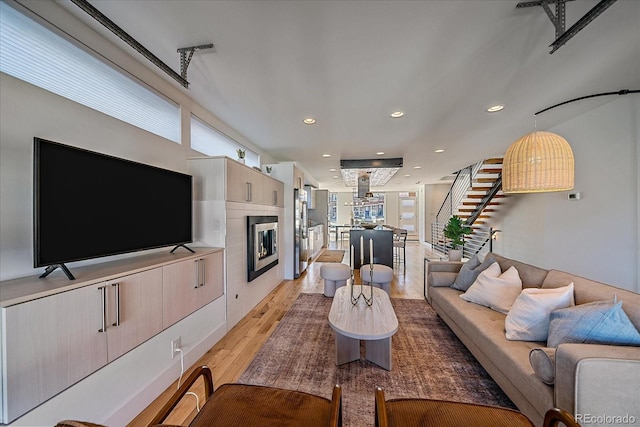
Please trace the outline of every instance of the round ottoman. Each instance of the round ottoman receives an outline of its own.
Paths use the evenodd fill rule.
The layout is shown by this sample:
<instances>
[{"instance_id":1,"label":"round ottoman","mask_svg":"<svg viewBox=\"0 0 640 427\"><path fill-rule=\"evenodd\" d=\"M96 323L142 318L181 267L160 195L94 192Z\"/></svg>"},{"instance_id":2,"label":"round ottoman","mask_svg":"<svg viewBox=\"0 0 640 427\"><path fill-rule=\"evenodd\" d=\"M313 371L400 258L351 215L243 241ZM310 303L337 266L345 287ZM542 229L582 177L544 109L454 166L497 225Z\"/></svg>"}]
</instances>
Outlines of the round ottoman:
<instances>
[{"instance_id":1,"label":"round ottoman","mask_svg":"<svg viewBox=\"0 0 640 427\"><path fill-rule=\"evenodd\" d=\"M374 286L381 288L390 294L390 289L393 278L393 269L385 265L377 264L373 264L373 279L370 273L371 268L370 264L365 264L360 269L360 277L363 284L367 284L372 281Z\"/></svg>"},{"instance_id":2,"label":"round ottoman","mask_svg":"<svg viewBox=\"0 0 640 427\"><path fill-rule=\"evenodd\" d=\"M351 273L350 267L348 265L341 263L326 263L321 266L320 274L324 281L324 295L328 297L333 297L337 288L346 285L347 281L350 277Z\"/></svg>"}]
</instances>

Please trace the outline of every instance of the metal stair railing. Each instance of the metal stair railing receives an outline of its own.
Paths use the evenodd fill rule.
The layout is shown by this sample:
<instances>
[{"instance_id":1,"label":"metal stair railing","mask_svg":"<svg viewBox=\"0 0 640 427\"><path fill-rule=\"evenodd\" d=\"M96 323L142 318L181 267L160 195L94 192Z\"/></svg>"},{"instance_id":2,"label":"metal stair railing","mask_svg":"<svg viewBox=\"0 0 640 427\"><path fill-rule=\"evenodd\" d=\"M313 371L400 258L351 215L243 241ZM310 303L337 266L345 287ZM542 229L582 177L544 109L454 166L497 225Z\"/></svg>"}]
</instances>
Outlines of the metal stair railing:
<instances>
[{"instance_id":1,"label":"metal stair railing","mask_svg":"<svg viewBox=\"0 0 640 427\"><path fill-rule=\"evenodd\" d=\"M491 227L477 226L473 228L473 233L465 237L462 249L464 258L470 258L476 255L485 255L492 251L492 236L499 230L495 230ZM432 223L431 231L434 238L432 242L432 250L448 255L450 249L447 244L448 243L443 231L445 224Z\"/></svg>"}]
</instances>

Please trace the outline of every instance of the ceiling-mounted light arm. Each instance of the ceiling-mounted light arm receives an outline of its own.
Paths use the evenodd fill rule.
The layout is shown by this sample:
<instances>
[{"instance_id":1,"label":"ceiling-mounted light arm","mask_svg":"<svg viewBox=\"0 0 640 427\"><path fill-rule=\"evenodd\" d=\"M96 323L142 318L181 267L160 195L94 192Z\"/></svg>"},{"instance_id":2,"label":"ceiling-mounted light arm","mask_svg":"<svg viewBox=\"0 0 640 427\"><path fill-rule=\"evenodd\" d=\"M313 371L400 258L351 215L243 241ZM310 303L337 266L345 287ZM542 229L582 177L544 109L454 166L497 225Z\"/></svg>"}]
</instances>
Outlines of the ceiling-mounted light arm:
<instances>
[{"instance_id":1,"label":"ceiling-mounted light arm","mask_svg":"<svg viewBox=\"0 0 640 427\"><path fill-rule=\"evenodd\" d=\"M184 87L189 88L189 82L184 78L173 70L136 40L97 9L85 0L71 0L73 3L92 17L110 31L121 39L170 76Z\"/></svg>"},{"instance_id":2,"label":"ceiling-mounted light arm","mask_svg":"<svg viewBox=\"0 0 640 427\"><path fill-rule=\"evenodd\" d=\"M640 93L640 90L632 90L624 89L619 91L611 92L601 93L585 96L580 97L559 103L552 106L546 108L535 113L534 116L538 116L537 115L557 107L577 101L583 100L585 99L603 96L616 95L626 95L632 93Z\"/></svg>"},{"instance_id":3,"label":"ceiling-mounted light arm","mask_svg":"<svg viewBox=\"0 0 640 427\"><path fill-rule=\"evenodd\" d=\"M186 81L187 77L187 69L189 65L193 55L195 51L200 50L206 50L215 48L213 44L206 44L204 45L194 46L190 47L180 48L177 51L180 55L181 77Z\"/></svg>"},{"instance_id":4,"label":"ceiling-mounted light arm","mask_svg":"<svg viewBox=\"0 0 640 427\"><path fill-rule=\"evenodd\" d=\"M553 48L550 53L553 53L566 43L581 30L614 3L617 0L602 0L565 32L566 7L565 2L574 0L537 0L518 3L515 8L525 8L541 6L555 27L555 32L556 40L549 46ZM555 16L549 7L549 4L556 4L556 11Z\"/></svg>"}]
</instances>

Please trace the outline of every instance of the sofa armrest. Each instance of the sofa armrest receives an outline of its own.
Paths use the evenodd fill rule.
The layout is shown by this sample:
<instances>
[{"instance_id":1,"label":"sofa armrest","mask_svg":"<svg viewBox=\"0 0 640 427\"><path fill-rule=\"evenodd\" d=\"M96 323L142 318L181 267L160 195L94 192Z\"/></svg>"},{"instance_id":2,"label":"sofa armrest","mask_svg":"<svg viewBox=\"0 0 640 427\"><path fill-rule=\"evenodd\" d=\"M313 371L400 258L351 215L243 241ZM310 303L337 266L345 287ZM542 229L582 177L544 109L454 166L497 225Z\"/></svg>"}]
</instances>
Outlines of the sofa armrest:
<instances>
[{"instance_id":1,"label":"sofa armrest","mask_svg":"<svg viewBox=\"0 0 640 427\"><path fill-rule=\"evenodd\" d=\"M427 271L426 269L427 277L427 286L435 286L430 282L429 277L432 273L453 273L457 274L465 263L458 261L429 261L427 264Z\"/></svg>"},{"instance_id":2,"label":"sofa armrest","mask_svg":"<svg viewBox=\"0 0 640 427\"><path fill-rule=\"evenodd\" d=\"M556 350L555 407L563 409L575 416L577 421L582 424L593 424L594 420L589 417L613 416L621 416L633 417L640 421L640 394L636 391L640 382L640 347L586 344L560 344Z\"/></svg>"}]
</instances>

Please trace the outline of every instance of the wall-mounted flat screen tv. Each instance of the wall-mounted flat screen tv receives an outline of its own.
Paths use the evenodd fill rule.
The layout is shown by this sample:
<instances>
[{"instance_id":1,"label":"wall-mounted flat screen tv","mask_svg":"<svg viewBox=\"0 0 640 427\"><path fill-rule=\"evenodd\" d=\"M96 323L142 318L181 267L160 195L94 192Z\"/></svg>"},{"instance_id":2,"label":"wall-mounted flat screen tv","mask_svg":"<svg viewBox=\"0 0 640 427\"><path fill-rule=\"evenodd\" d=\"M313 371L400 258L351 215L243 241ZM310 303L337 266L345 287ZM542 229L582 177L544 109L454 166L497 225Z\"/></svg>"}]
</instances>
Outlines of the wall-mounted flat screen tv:
<instances>
[{"instance_id":1,"label":"wall-mounted flat screen tv","mask_svg":"<svg viewBox=\"0 0 640 427\"><path fill-rule=\"evenodd\" d=\"M65 265L63 263L174 245L182 245L192 242L192 177L185 174L106 155L34 137L34 267Z\"/></svg>"}]
</instances>

